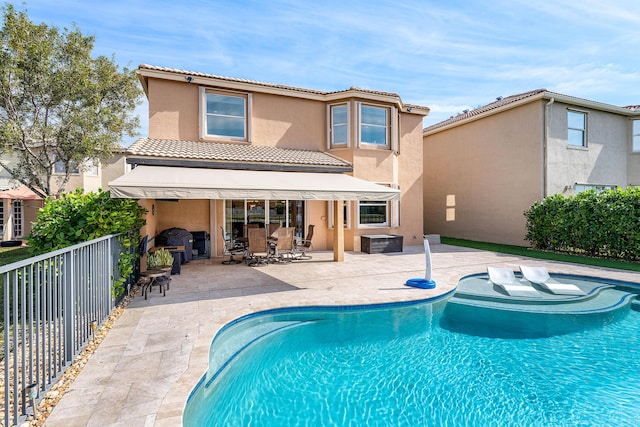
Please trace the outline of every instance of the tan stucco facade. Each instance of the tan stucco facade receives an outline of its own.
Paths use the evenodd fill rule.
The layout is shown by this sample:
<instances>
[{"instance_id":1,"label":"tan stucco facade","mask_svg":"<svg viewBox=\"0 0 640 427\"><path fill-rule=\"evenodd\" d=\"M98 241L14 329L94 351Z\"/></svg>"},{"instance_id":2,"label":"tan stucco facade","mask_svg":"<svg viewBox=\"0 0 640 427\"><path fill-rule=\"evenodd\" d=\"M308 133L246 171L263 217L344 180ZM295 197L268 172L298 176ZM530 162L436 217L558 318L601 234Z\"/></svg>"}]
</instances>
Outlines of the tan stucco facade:
<instances>
[{"instance_id":1,"label":"tan stucco facade","mask_svg":"<svg viewBox=\"0 0 640 427\"><path fill-rule=\"evenodd\" d=\"M519 245L524 244L522 231L525 225L524 210L541 197L542 191L542 108L540 103L532 103L512 110L426 137L424 147L424 183L425 229L427 234L440 234L444 236Z\"/></svg>"},{"instance_id":2,"label":"tan stucco facade","mask_svg":"<svg viewBox=\"0 0 640 427\"><path fill-rule=\"evenodd\" d=\"M424 199L425 231L445 236L480 241L527 246L525 211L546 196L557 194L572 195L582 186L615 186L622 188L640 183L640 155L632 152L630 111L619 108L546 92L501 108L488 106L477 113L470 113L461 120L452 120L445 126L424 130ZM586 119L586 145L578 147L568 144L568 111L583 113Z\"/></svg>"},{"instance_id":3,"label":"tan stucco facade","mask_svg":"<svg viewBox=\"0 0 640 427\"><path fill-rule=\"evenodd\" d=\"M630 139L628 127L629 121L627 117L616 115L610 113L564 103L556 102L549 107L548 119L549 133L548 144L547 194L575 194L575 184L590 184L613 185L624 189L629 184L627 166ZM586 113L587 117L587 147L572 147L567 144L567 111L576 111Z\"/></svg>"},{"instance_id":4,"label":"tan stucco facade","mask_svg":"<svg viewBox=\"0 0 640 427\"><path fill-rule=\"evenodd\" d=\"M386 96L372 92L370 97L359 97L348 91L344 97L333 94L326 96L312 91L308 93L292 90L254 87L250 91L245 84L233 89L227 81L222 88L201 78L187 81L182 77L155 75L145 76L144 83L149 102L149 139L206 141L297 149L323 151L353 163L353 177L401 188L401 199L398 209L388 208L398 218L385 227L364 227L357 224L357 202L349 202L351 214L344 231L344 250L360 250L360 236L364 234L380 234L385 233L402 235L405 245L422 244L423 225L422 120L426 112L411 112ZM223 247L219 227L224 224L224 202L220 200L181 200L177 202L165 202L154 199L155 211L153 225L146 226L148 231L158 233L168 227L178 227L193 231L199 230L210 232L212 246L220 257ZM237 94L247 94L249 107L249 128L247 141L206 137L201 134L201 94L203 90L230 91ZM359 101L390 108L394 125L391 129L398 147L363 146L356 143L357 137L355 112ZM329 201L306 201L305 224L314 224L313 248L320 250L333 250L334 235L329 218ZM328 119L329 105L344 102L351 107L350 147L328 148ZM150 209L149 200L144 204Z\"/></svg>"}]
</instances>

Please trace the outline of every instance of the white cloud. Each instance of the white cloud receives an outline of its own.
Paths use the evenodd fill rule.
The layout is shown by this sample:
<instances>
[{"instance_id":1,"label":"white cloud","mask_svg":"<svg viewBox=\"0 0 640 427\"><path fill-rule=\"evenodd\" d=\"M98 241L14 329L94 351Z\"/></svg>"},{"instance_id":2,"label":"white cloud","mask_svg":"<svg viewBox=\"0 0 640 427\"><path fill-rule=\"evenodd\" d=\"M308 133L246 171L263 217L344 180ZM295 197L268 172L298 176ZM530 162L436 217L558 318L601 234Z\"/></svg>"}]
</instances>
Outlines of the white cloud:
<instances>
[{"instance_id":1,"label":"white cloud","mask_svg":"<svg viewBox=\"0 0 640 427\"><path fill-rule=\"evenodd\" d=\"M97 2L62 0L52 4L47 0L35 0L28 3L29 16L56 26L65 26L75 21L83 32L96 35L96 53L111 55L115 52L117 61L134 66L145 63L323 90L338 90L356 86L399 93L404 101L430 106L432 112L428 120L440 116L444 119L465 109L486 104L497 97L542 88L617 105L638 104L636 88L640 86L640 80L635 53L640 51L640 12L635 0L619 0L615 2L559 0L552 2L533 2L526 0L504 0L450 4L433 0L401 2L362 0L348 2L332 0L317 3L288 0L230 2L221 0L193 0L188 3L158 0L150 7L148 2L140 0Z\"/></svg>"}]
</instances>

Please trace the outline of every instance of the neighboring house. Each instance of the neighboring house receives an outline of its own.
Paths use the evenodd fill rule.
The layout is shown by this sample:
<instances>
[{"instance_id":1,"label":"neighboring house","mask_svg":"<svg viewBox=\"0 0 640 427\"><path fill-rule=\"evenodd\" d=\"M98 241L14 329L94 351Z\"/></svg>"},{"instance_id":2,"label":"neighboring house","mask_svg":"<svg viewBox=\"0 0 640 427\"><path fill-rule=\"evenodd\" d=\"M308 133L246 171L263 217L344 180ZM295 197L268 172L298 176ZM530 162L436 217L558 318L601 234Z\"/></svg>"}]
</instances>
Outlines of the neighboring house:
<instances>
[{"instance_id":1,"label":"neighboring house","mask_svg":"<svg viewBox=\"0 0 640 427\"><path fill-rule=\"evenodd\" d=\"M403 103L397 94L356 88L335 92L318 91L141 64L137 71L149 103L149 137L138 140L128 149L127 162L136 168L110 183L112 196L138 198L149 211L145 233L151 238L166 229L174 227L210 233L214 257L223 253L221 226L227 236L246 237L245 225L254 223L261 227L271 224L294 227L299 238L306 236L309 225L314 225L313 248L333 251L336 260L344 249L360 251L360 235L388 233L403 236L405 245L422 244L423 223L422 200L422 121L429 108ZM334 223L343 223L342 232L334 233Z\"/></svg>"},{"instance_id":2,"label":"neighboring house","mask_svg":"<svg viewBox=\"0 0 640 427\"><path fill-rule=\"evenodd\" d=\"M523 212L548 195L561 194L570 195L589 189L597 190L640 185L640 106L619 107L555 93L542 89L502 98L424 129L424 219L426 232L457 238L525 246L526 222Z\"/></svg>"},{"instance_id":3,"label":"neighboring house","mask_svg":"<svg viewBox=\"0 0 640 427\"><path fill-rule=\"evenodd\" d=\"M26 199L11 199L4 197L0 194L0 240L21 239L29 235L32 229L32 224L36 219L38 210L44 205L44 200ZM108 182L126 173L130 168L126 165L124 151L120 150L109 160L95 166L92 160L88 162L84 170L73 170L65 187L67 192L75 191L76 188L81 188L87 192L96 191L100 188L108 190ZM5 169L0 166L0 192L4 190L21 188L21 184L13 179ZM57 162L54 166L54 174L62 179L64 172L64 165ZM28 197L33 197L33 194L27 194Z\"/></svg>"},{"instance_id":4,"label":"neighboring house","mask_svg":"<svg viewBox=\"0 0 640 427\"><path fill-rule=\"evenodd\" d=\"M30 234L32 221L35 221L38 210L43 206L43 200L29 199L35 196L32 192L24 187L18 182L14 180L6 169L0 166L0 241L20 239ZM17 195L24 190L26 195L25 200L6 196L9 191L14 189L18 189ZM14 156L6 156L2 159L10 166L16 165L16 161Z\"/></svg>"},{"instance_id":5,"label":"neighboring house","mask_svg":"<svg viewBox=\"0 0 640 427\"><path fill-rule=\"evenodd\" d=\"M113 157L105 161L93 160L88 160L82 170L76 169L71 173L68 181L65 187L67 192L75 191L77 188L81 188L86 192L95 192L101 189L108 190L108 183L113 180L123 175L131 169L126 163L126 149L122 148L113 153ZM64 165L60 164L56 164L54 169L55 173L64 174Z\"/></svg>"}]
</instances>

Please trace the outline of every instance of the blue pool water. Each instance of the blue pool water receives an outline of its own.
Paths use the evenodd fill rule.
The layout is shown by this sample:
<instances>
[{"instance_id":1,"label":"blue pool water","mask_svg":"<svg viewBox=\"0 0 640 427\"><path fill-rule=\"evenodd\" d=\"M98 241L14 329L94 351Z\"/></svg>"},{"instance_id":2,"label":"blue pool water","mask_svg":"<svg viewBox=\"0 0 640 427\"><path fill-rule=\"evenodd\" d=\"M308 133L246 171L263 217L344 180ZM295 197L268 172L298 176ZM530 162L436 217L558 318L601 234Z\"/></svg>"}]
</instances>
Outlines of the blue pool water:
<instances>
[{"instance_id":1,"label":"blue pool water","mask_svg":"<svg viewBox=\"0 0 640 427\"><path fill-rule=\"evenodd\" d=\"M335 311L328 309L277 311L248 317L225 328L213 342L209 371L190 396L183 420L185 426L591 426L637 426L640 416L640 313L626 306L600 326L546 337L520 338L497 338L449 327L456 321L447 317L446 301L408 306L366 310L346 309ZM536 322L532 316L532 331Z\"/></svg>"}]
</instances>

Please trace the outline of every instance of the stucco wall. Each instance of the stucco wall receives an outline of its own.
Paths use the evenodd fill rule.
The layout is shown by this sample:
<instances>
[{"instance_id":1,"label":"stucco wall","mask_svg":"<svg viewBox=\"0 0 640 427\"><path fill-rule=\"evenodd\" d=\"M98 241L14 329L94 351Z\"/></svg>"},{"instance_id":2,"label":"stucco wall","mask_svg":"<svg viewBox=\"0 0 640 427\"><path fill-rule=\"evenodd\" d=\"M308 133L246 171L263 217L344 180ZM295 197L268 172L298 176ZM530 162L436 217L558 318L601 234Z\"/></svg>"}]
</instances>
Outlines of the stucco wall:
<instances>
[{"instance_id":1,"label":"stucco wall","mask_svg":"<svg viewBox=\"0 0 640 427\"><path fill-rule=\"evenodd\" d=\"M192 140L198 140L199 133L198 110L198 85L172 81L155 79L151 78L148 82L149 128L149 138Z\"/></svg>"},{"instance_id":2,"label":"stucco wall","mask_svg":"<svg viewBox=\"0 0 640 427\"><path fill-rule=\"evenodd\" d=\"M103 190L108 190L109 188L108 183L116 179L125 174L127 170L126 159L124 154L118 153L111 158L105 161L101 162L101 185Z\"/></svg>"},{"instance_id":3,"label":"stucco wall","mask_svg":"<svg viewBox=\"0 0 640 427\"><path fill-rule=\"evenodd\" d=\"M360 234L389 233L402 234L406 245L422 243L421 235L423 231L422 194L422 115L408 113L399 113L400 156L388 150L359 148L335 149L329 153L352 162L354 167L353 176L373 182L398 183L402 192L400 227L369 228L355 229L355 203L351 203L352 223L351 229L345 231L345 250L360 250ZM272 94L253 93L251 97L250 143L254 145L326 151L327 147L327 102ZM163 139L199 140L199 85L151 78L148 80L149 96L149 137ZM214 212L209 212L207 203L197 203L187 206L183 200L177 203L155 201L158 231L177 226L191 230L208 230L212 236L212 245L221 255L222 245L218 240L219 229L209 230L210 223L222 224L222 204L216 201ZM307 203L306 223L316 225L314 232L314 248L321 250L333 248L333 231L328 228L328 210L326 201L311 201ZM352 119L352 128L356 127L355 119ZM351 98L341 101L357 101ZM209 215L216 221L210 222Z\"/></svg>"},{"instance_id":4,"label":"stucco wall","mask_svg":"<svg viewBox=\"0 0 640 427\"><path fill-rule=\"evenodd\" d=\"M428 136L424 137L424 225L426 233L458 238L507 244L525 245L525 219L522 213L542 196L542 169L543 107L541 102L534 102Z\"/></svg>"},{"instance_id":5,"label":"stucco wall","mask_svg":"<svg viewBox=\"0 0 640 427\"><path fill-rule=\"evenodd\" d=\"M326 146L326 107L323 102L265 94L253 94L252 107L252 144L311 150L324 150Z\"/></svg>"},{"instance_id":6,"label":"stucco wall","mask_svg":"<svg viewBox=\"0 0 640 427\"><path fill-rule=\"evenodd\" d=\"M206 231L210 232L210 209L209 200L193 199L185 199L177 201L171 201L155 200L155 215L157 218L157 235L166 229L175 227L185 229L189 231Z\"/></svg>"},{"instance_id":7,"label":"stucco wall","mask_svg":"<svg viewBox=\"0 0 640 427\"><path fill-rule=\"evenodd\" d=\"M628 164L627 168L628 174L628 186L640 186L640 153L631 153L628 158Z\"/></svg>"},{"instance_id":8,"label":"stucco wall","mask_svg":"<svg viewBox=\"0 0 640 427\"><path fill-rule=\"evenodd\" d=\"M593 184L616 185L623 188L627 187L627 158L630 138L627 118L616 114L583 108L574 108L569 105L555 102L549 109L549 131L548 146L547 191L548 195L557 194L574 194L573 188L575 184ZM567 113L569 109L587 114L587 148L567 146Z\"/></svg>"},{"instance_id":9,"label":"stucco wall","mask_svg":"<svg viewBox=\"0 0 640 427\"><path fill-rule=\"evenodd\" d=\"M317 101L266 94L253 93L251 105L250 142L254 144L290 148L321 150L326 147L326 134L325 103ZM149 138L189 140L199 140L199 85L155 79L149 79ZM222 138L215 138L216 142Z\"/></svg>"}]
</instances>

